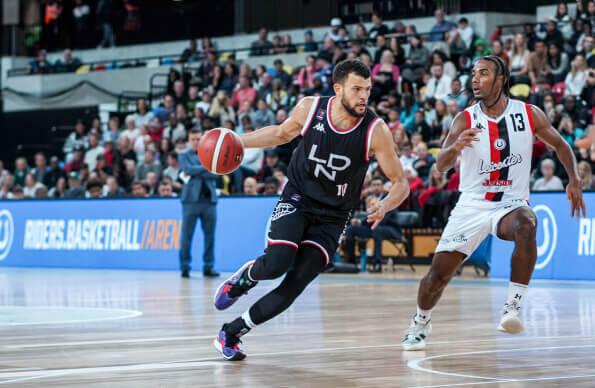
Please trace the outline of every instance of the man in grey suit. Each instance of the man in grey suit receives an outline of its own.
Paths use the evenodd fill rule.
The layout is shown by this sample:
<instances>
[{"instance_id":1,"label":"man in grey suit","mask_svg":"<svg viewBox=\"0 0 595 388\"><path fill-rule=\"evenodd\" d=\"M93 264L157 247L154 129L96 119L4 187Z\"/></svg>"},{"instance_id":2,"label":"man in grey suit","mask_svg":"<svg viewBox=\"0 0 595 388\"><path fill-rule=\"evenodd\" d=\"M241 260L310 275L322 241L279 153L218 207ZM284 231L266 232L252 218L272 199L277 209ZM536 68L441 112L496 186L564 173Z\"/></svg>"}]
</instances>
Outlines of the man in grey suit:
<instances>
[{"instance_id":1,"label":"man in grey suit","mask_svg":"<svg viewBox=\"0 0 595 388\"><path fill-rule=\"evenodd\" d=\"M197 219L200 218L204 236L203 274L207 277L216 277L220 275L214 269L214 238L216 222L216 205L217 201L216 184L216 175L210 173L202 166L198 158L197 151L201 133L199 129L193 129L189 135L189 150L181 153L179 157L181 172L181 178L185 183L182 189L181 196L183 215L181 237L180 264L183 278L190 278L191 248L192 240Z\"/></svg>"}]
</instances>

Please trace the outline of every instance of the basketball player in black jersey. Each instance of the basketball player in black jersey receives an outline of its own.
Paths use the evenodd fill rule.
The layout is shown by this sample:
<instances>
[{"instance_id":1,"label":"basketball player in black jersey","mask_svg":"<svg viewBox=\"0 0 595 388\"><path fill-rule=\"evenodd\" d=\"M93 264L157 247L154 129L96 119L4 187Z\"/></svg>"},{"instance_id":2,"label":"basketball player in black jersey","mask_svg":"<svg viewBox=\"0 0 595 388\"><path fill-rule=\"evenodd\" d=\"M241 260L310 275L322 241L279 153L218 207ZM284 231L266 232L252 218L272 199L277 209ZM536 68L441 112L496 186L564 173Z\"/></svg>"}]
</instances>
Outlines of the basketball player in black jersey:
<instances>
[{"instance_id":1,"label":"basketball player in black jersey","mask_svg":"<svg viewBox=\"0 0 595 388\"><path fill-rule=\"evenodd\" d=\"M264 323L287 309L306 287L326 267L337 248L338 242L352 209L358 205L363 182L371 157L375 157L384 173L393 183L388 195L373 208L369 210L368 220L375 228L386 213L400 205L410 193L388 126L366 107L371 88L370 69L359 60L347 60L337 64L333 72L334 97L307 97L301 100L286 121L280 125L266 127L241 137L245 148L273 147L289 142L300 134L303 138L294 153L288 168L288 182L272 215L266 253L255 260L248 262L219 286L215 296L215 307L220 310L228 308L259 281L277 278L286 274L279 286L263 297L241 316L223 326L213 344L227 360L239 360L246 357L238 346L241 337L257 325Z\"/></svg>"},{"instance_id":2,"label":"basketball player in black jersey","mask_svg":"<svg viewBox=\"0 0 595 388\"><path fill-rule=\"evenodd\" d=\"M508 291L508 295L498 330L515 335L524 329L519 312L537 259L536 228L536 216L527 203L506 203L498 209L498 201L502 200L502 191L500 195L490 196L486 194L486 202L493 201L494 207L489 209L499 211L501 216L492 216L479 208L469 219L469 223L479 219L490 221L490 217L494 217L496 222L496 234L498 238L508 241L513 241L515 245L511 260L511 276ZM473 234L481 233L481 227L469 230L454 209L448 221L454 224L461 236L458 241L450 239L451 243L442 249L438 246L429 271L421 281L419 286L417 311L402 341L403 350L422 350L427 346L425 341L431 330L431 313L454 274L470 253L474 250L465 246L474 242ZM512 103L509 99L508 86L510 77L507 66L499 56L490 55L481 58L475 63L472 73L472 89L482 113L493 121L502 116ZM586 212L574 155L570 147L551 124L542 110L528 103L525 108L529 119L528 125L535 135L553 148L568 174L569 180L566 190L568 199L571 205L571 215L578 217ZM463 111L454 118L450 131L440 152L437 157L437 168L444 172L450 168L466 147L475 147L474 142L480 140L475 136L482 133L482 129L471 128ZM504 120L502 121L504 131L509 132ZM475 239L476 246L482 240ZM530 163L525 163L526 168L530 168Z\"/></svg>"}]
</instances>

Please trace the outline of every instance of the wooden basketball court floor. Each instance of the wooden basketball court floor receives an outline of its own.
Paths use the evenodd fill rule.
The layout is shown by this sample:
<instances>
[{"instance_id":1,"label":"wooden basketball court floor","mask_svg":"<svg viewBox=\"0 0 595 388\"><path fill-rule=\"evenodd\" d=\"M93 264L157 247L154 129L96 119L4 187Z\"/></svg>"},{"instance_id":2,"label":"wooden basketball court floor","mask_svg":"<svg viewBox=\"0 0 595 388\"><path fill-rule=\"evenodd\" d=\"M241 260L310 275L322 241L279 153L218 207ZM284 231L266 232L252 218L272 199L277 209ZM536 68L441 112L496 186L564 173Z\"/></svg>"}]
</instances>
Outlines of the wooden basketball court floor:
<instances>
[{"instance_id":1,"label":"wooden basketball court floor","mask_svg":"<svg viewBox=\"0 0 595 388\"><path fill-rule=\"evenodd\" d=\"M258 328L244 338L244 348L249 356L245 361L233 363L222 361L212 346L212 340L223 322L237 316L275 283L262 283L228 311L216 312L212 305L212 295L219 281L198 277L182 281L175 272L44 269L0 269L0 385L31 387L443 387L470 386L503 387L595 387L595 283L534 281L522 312L528 329L522 335L512 336L497 332L496 328L506 293L507 282L475 278L471 275L455 280L447 290L433 317L434 331L425 352L402 352L398 344L415 308L418 277L427 269L418 266L417 276L405 270L393 274L323 275L306 290L296 304L282 315Z\"/></svg>"}]
</instances>

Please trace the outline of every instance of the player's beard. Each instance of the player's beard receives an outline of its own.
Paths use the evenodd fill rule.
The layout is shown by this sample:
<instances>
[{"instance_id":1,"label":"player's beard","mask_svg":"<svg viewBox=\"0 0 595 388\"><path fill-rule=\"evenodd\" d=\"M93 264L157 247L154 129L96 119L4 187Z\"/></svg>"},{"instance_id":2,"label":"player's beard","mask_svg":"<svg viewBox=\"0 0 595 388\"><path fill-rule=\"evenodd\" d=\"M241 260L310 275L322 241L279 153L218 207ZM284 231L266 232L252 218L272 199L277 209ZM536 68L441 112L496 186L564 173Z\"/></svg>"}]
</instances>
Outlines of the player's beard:
<instances>
[{"instance_id":1,"label":"player's beard","mask_svg":"<svg viewBox=\"0 0 595 388\"><path fill-rule=\"evenodd\" d=\"M341 103L343 107L347 112L353 116L358 117L358 118L364 116L366 112L366 110L365 109L362 113L358 113L355 109L355 108L350 106L347 101L346 102L343 96L341 99Z\"/></svg>"}]
</instances>

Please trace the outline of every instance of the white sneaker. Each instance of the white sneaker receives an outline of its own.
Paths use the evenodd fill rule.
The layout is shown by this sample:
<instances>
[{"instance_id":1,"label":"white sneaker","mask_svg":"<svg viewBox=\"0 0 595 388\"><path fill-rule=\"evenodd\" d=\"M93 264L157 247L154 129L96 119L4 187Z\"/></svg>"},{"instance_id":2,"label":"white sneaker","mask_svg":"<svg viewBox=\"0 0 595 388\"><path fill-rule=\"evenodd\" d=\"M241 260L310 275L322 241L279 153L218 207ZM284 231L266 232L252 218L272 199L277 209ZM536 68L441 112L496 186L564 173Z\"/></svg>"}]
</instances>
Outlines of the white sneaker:
<instances>
[{"instance_id":1,"label":"white sneaker","mask_svg":"<svg viewBox=\"0 0 595 388\"><path fill-rule=\"evenodd\" d=\"M503 313L498 330L504 332L511 334L516 334L521 333L524 329L524 327L519 315L520 315L520 307L514 301L510 304L505 304L504 306Z\"/></svg>"},{"instance_id":2,"label":"white sneaker","mask_svg":"<svg viewBox=\"0 0 595 388\"><path fill-rule=\"evenodd\" d=\"M431 332L432 328L430 321L426 322L417 322L414 318L406 332L404 337L401 343L403 350L408 351L423 350L427 346L425 341Z\"/></svg>"}]
</instances>

